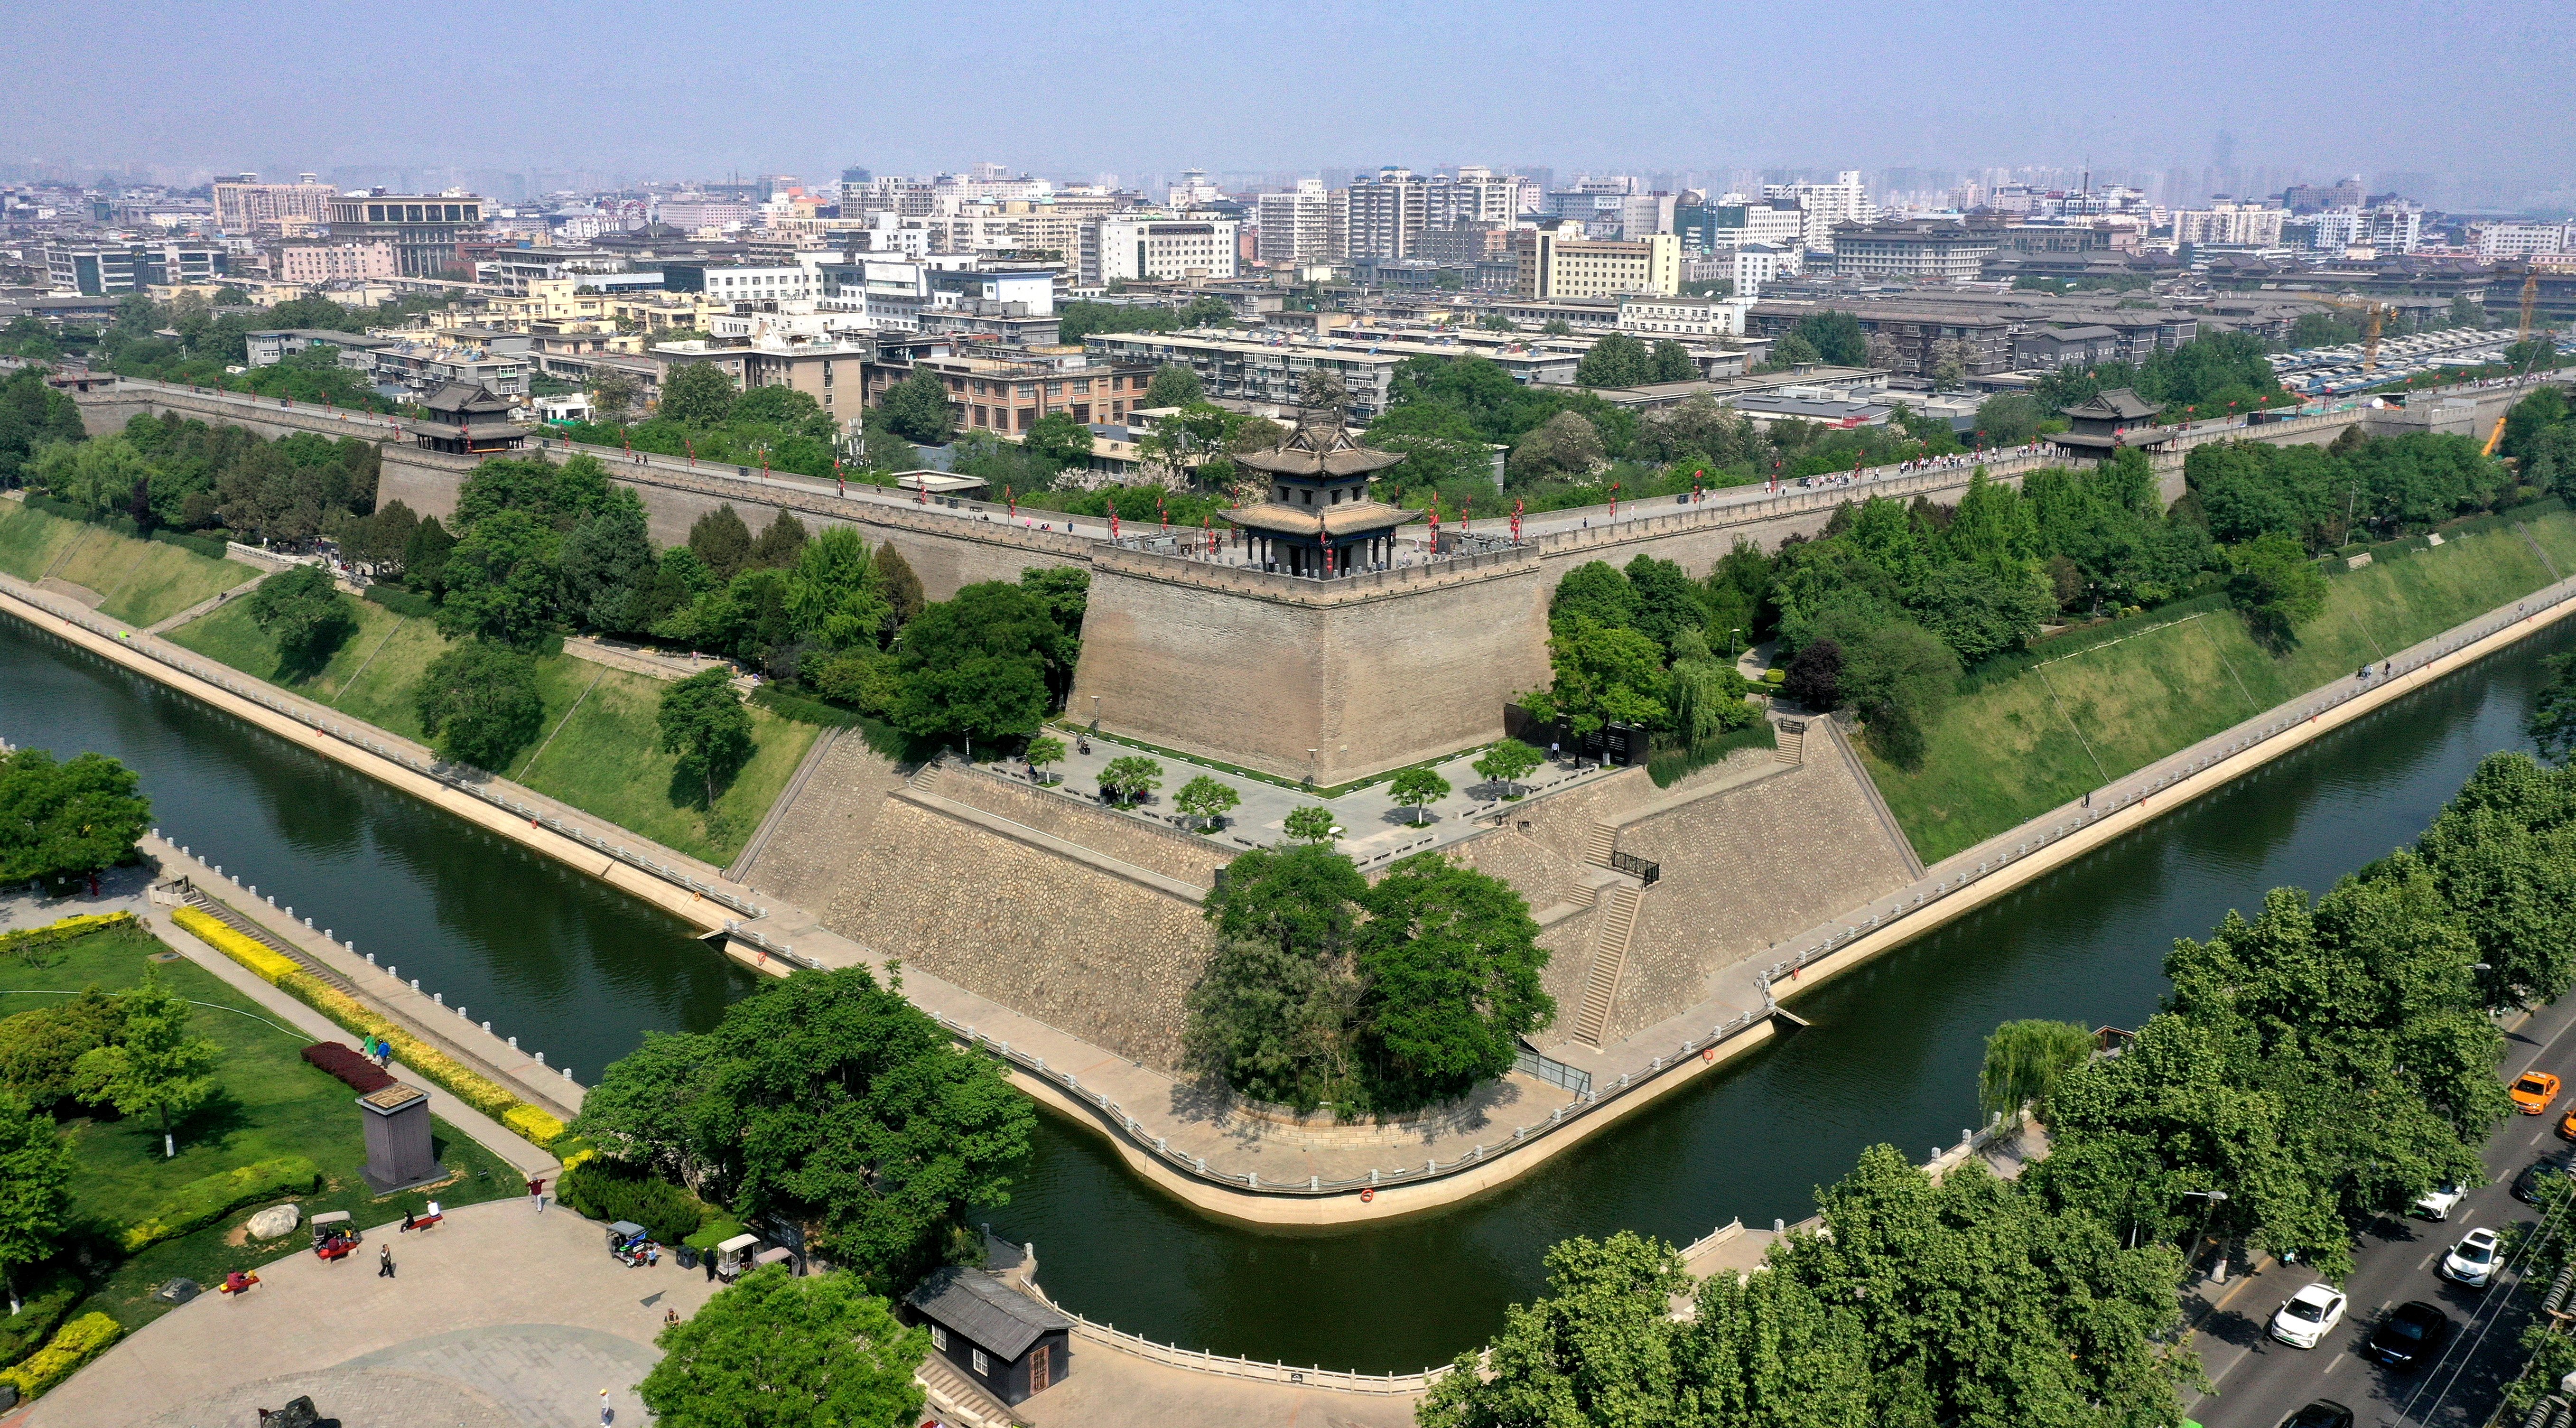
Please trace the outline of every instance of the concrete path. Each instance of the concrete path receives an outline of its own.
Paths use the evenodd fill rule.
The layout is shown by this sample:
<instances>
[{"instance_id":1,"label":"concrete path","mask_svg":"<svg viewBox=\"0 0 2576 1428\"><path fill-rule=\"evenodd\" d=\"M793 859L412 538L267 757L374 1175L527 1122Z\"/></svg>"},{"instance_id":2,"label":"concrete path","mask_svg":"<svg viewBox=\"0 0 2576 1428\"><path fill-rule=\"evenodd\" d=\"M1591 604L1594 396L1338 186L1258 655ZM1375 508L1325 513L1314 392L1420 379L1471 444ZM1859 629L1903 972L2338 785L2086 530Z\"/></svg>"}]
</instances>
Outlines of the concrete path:
<instances>
[{"instance_id":1,"label":"concrete path","mask_svg":"<svg viewBox=\"0 0 2576 1428\"><path fill-rule=\"evenodd\" d=\"M1277 1428L1412 1428L1415 1399L1409 1395L1370 1395L1260 1382L1162 1365L1085 1339L1074 1343L1070 1372L1060 1384L1017 1405L1017 1412L1035 1428Z\"/></svg>"},{"instance_id":2,"label":"concrete path","mask_svg":"<svg viewBox=\"0 0 2576 1428\"><path fill-rule=\"evenodd\" d=\"M190 606L147 627L146 633L164 634L182 627L232 599L241 598L276 571L264 570L258 574L234 587Z\"/></svg>"},{"instance_id":3,"label":"concrete path","mask_svg":"<svg viewBox=\"0 0 2576 1428\"><path fill-rule=\"evenodd\" d=\"M138 1331L35 1405L26 1427L256 1428L258 1407L276 1408L301 1393L348 1428L408 1428L455 1423L514 1428L596 1428L604 1387L618 1425L648 1422L633 1388L658 1356L652 1345L668 1309L693 1314L717 1287L667 1257L658 1268L628 1269L606 1254L602 1227L556 1206L539 1215L523 1198L462 1207L433 1229L404 1235L396 1224L368 1227L360 1253L331 1264L300 1250L261 1268L262 1283L236 1300L208 1293ZM377 1275L379 1247L392 1250L397 1277Z\"/></svg>"}]
</instances>

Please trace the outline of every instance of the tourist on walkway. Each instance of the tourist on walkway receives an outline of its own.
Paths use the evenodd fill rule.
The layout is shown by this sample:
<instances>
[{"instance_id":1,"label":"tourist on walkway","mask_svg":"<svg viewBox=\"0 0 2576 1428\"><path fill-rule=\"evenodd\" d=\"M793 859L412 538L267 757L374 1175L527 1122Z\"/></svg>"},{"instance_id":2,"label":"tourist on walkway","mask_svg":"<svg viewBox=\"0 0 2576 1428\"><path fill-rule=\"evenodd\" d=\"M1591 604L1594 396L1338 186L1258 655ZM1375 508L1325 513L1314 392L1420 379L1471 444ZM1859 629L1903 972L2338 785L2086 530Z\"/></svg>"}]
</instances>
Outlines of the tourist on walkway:
<instances>
[{"instance_id":1,"label":"tourist on walkway","mask_svg":"<svg viewBox=\"0 0 2576 1428\"><path fill-rule=\"evenodd\" d=\"M390 1245L380 1245L380 1264L378 1277L389 1278L396 1277L395 1263L390 1253Z\"/></svg>"},{"instance_id":2,"label":"tourist on walkway","mask_svg":"<svg viewBox=\"0 0 2576 1428\"><path fill-rule=\"evenodd\" d=\"M545 1198L544 1189L545 1181L543 1177L530 1177L527 1181L527 1191L537 1212L541 1214L545 1207Z\"/></svg>"}]
</instances>

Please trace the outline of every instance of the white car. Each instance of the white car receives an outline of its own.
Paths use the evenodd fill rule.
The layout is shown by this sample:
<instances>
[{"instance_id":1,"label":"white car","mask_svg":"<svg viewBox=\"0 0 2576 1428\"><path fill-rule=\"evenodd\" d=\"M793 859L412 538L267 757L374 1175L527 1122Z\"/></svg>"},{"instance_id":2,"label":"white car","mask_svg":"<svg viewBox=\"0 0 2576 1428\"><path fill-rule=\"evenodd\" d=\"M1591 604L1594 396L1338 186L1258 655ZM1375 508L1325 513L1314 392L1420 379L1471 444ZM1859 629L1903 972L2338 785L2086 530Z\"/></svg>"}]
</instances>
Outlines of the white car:
<instances>
[{"instance_id":1,"label":"white car","mask_svg":"<svg viewBox=\"0 0 2576 1428\"><path fill-rule=\"evenodd\" d=\"M2297 1348L2313 1349L2340 1320L2347 1305L2347 1297L2328 1284L2314 1283L2301 1288L2274 1314L2269 1330L2274 1338Z\"/></svg>"},{"instance_id":2,"label":"white car","mask_svg":"<svg viewBox=\"0 0 2576 1428\"><path fill-rule=\"evenodd\" d=\"M2497 1232L2478 1227L2469 1231L2444 1257L2440 1265L2440 1274L2469 1287L2484 1288L2490 1283L2500 1258Z\"/></svg>"},{"instance_id":3,"label":"white car","mask_svg":"<svg viewBox=\"0 0 2576 1428\"><path fill-rule=\"evenodd\" d=\"M2464 1191L2456 1184L2444 1184L2417 1200L2413 1208L2416 1213L2436 1222L2446 1221L2450 1212L2464 1199Z\"/></svg>"}]
</instances>

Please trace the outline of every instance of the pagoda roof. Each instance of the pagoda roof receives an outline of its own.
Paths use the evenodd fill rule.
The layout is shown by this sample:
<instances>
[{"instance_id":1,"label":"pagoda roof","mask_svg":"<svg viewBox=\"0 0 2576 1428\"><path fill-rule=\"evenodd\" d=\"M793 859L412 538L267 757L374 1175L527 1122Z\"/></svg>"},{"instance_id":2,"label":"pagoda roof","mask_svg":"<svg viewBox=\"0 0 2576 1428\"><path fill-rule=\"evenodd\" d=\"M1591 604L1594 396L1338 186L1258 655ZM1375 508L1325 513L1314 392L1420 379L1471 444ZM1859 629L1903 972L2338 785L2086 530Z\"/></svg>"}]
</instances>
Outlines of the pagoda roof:
<instances>
[{"instance_id":1,"label":"pagoda roof","mask_svg":"<svg viewBox=\"0 0 2576 1428\"><path fill-rule=\"evenodd\" d=\"M2159 409L2140 397L2132 388L2104 390L2088 400L2061 409L2060 415L2077 419L2133 421L2154 416Z\"/></svg>"},{"instance_id":2,"label":"pagoda roof","mask_svg":"<svg viewBox=\"0 0 2576 1428\"><path fill-rule=\"evenodd\" d=\"M1234 526L1270 535L1319 540L1328 535L1338 540L1390 531L1420 518L1419 512L1371 500L1323 508L1305 508L1265 502L1221 513Z\"/></svg>"},{"instance_id":3,"label":"pagoda roof","mask_svg":"<svg viewBox=\"0 0 2576 1428\"><path fill-rule=\"evenodd\" d=\"M1335 411L1324 409L1304 412L1295 428L1282 443L1268 451L1236 453L1234 458L1238 466L1270 475L1313 479L1365 475L1394 465L1403 459L1401 454L1361 446L1353 439Z\"/></svg>"}]
</instances>

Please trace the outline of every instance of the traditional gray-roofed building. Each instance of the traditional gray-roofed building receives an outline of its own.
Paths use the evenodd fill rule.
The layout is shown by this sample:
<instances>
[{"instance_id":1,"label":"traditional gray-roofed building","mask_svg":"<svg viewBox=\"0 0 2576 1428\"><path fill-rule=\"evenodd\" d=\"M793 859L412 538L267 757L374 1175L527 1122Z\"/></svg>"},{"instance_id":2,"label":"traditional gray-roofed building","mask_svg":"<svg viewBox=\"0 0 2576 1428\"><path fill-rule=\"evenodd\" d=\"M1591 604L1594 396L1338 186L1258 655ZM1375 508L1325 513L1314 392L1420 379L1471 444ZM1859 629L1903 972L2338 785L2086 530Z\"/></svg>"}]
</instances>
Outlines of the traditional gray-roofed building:
<instances>
[{"instance_id":1,"label":"traditional gray-roofed building","mask_svg":"<svg viewBox=\"0 0 2576 1428\"><path fill-rule=\"evenodd\" d=\"M2086 401L2059 410L2070 423L2070 430L2050 436L2047 440L2069 454L2104 458L2123 447L2153 450L2172 441L2176 429L2157 425L2158 408L2127 387L2104 391Z\"/></svg>"},{"instance_id":2,"label":"traditional gray-roofed building","mask_svg":"<svg viewBox=\"0 0 2576 1428\"><path fill-rule=\"evenodd\" d=\"M1045 1304L1009 1287L984 1271L953 1265L935 1270L905 1297L906 1320L929 1326L934 1351L980 1388L1007 1404L1016 1404L1062 1380L1069 1371L1069 1339L1074 1321Z\"/></svg>"},{"instance_id":3,"label":"traditional gray-roofed building","mask_svg":"<svg viewBox=\"0 0 2576 1428\"><path fill-rule=\"evenodd\" d=\"M1265 568L1314 579L1393 564L1393 530L1417 518L1417 512L1373 500L1368 489L1369 476L1401 461L1401 454L1359 446L1350 436L1337 408L1307 410L1285 442L1270 451L1237 453L1237 466L1267 478L1269 499L1223 513Z\"/></svg>"},{"instance_id":4,"label":"traditional gray-roofed building","mask_svg":"<svg viewBox=\"0 0 2576 1428\"><path fill-rule=\"evenodd\" d=\"M474 383L450 382L420 400L428 416L413 428L418 446L451 454L479 455L521 447L529 428L512 420L512 403Z\"/></svg>"},{"instance_id":5,"label":"traditional gray-roofed building","mask_svg":"<svg viewBox=\"0 0 2576 1428\"><path fill-rule=\"evenodd\" d=\"M2105 324L2084 324L2080 325L2043 327L2022 333L2015 342L2014 356L2018 365L2025 368L2084 366L2121 359L2121 334Z\"/></svg>"}]
</instances>

